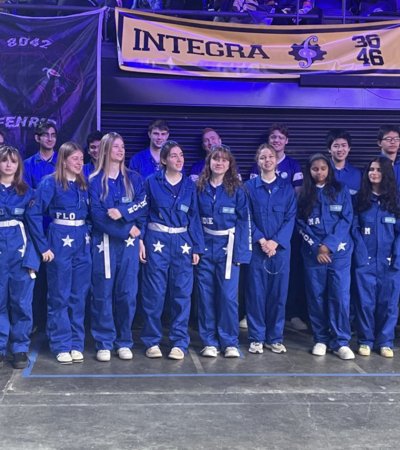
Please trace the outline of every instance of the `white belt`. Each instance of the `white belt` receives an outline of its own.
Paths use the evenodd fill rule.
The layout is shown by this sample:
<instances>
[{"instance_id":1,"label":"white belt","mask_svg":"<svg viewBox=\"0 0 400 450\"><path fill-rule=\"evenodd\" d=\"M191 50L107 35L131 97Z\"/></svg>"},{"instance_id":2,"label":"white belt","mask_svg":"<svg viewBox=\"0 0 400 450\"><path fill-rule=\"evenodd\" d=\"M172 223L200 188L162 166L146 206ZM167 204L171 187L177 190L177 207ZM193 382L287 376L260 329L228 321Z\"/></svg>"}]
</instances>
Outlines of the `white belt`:
<instances>
[{"instance_id":1,"label":"white belt","mask_svg":"<svg viewBox=\"0 0 400 450\"><path fill-rule=\"evenodd\" d=\"M22 258L24 256L27 244L27 238L25 230L24 223L21 221L13 219L14 220L5 221L1 221L0 223L0 227L7 228L5 227L10 227L19 226L22 236L24 244L22 250L21 254Z\"/></svg>"},{"instance_id":2,"label":"white belt","mask_svg":"<svg viewBox=\"0 0 400 450\"><path fill-rule=\"evenodd\" d=\"M111 273L110 254L109 235L105 233L103 235L104 259L105 275L106 280L111 278Z\"/></svg>"},{"instance_id":3,"label":"white belt","mask_svg":"<svg viewBox=\"0 0 400 450\"><path fill-rule=\"evenodd\" d=\"M234 241L235 237L234 235L235 231L235 226L229 229L223 230L213 230L203 226L203 229L205 233L215 236L228 236L227 253L225 273L225 279L230 279L231 275L233 256Z\"/></svg>"},{"instance_id":4,"label":"white belt","mask_svg":"<svg viewBox=\"0 0 400 450\"><path fill-rule=\"evenodd\" d=\"M168 227L164 225L157 223L152 222L148 224L148 229L152 230L153 231L157 231L172 234L176 234L183 233L187 231L187 227Z\"/></svg>"},{"instance_id":5,"label":"white belt","mask_svg":"<svg viewBox=\"0 0 400 450\"><path fill-rule=\"evenodd\" d=\"M58 219L54 219L53 222L54 224L61 225L77 227L82 226L86 224L85 220L74 220Z\"/></svg>"}]
</instances>

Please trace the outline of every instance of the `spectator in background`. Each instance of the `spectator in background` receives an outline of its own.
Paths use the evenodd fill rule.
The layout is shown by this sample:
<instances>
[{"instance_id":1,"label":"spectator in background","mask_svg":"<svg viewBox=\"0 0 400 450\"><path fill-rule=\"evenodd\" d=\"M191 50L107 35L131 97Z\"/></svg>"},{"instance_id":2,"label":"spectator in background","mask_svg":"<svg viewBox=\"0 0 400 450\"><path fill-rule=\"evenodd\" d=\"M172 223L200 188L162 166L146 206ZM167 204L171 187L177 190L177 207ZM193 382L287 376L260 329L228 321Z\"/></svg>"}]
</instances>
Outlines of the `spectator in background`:
<instances>
[{"instance_id":1,"label":"spectator in background","mask_svg":"<svg viewBox=\"0 0 400 450\"><path fill-rule=\"evenodd\" d=\"M202 146L207 156L211 151L214 146L220 146L222 143L221 137L219 135L214 129L210 127L205 127L202 132ZM190 178L195 182L198 180L199 176L203 169L205 165L205 159L203 159L192 165L190 173Z\"/></svg>"},{"instance_id":2,"label":"spectator in background","mask_svg":"<svg viewBox=\"0 0 400 450\"><path fill-rule=\"evenodd\" d=\"M147 178L152 174L160 170L161 166L160 161L160 153L162 145L168 140L169 134L169 127L166 121L162 120L156 120L151 122L148 128L148 135L150 140L150 144L148 148L141 151L132 157L129 163L129 169L138 172L143 178Z\"/></svg>"},{"instance_id":3,"label":"spectator in background","mask_svg":"<svg viewBox=\"0 0 400 450\"><path fill-rule=\"evenodd\" d=\"M133 0L132 4L131 9L143 9L162 10L163 8L163 0ZM117 5L119 3L118 2L122 2L122 0L117 0Z\"/></svg>"},{"instance_id":4,"label":"spectator in background","mask_svg":"<svg viewBox=\"0 0 400 450\"><path fill-rule=\"evenodd\" d=\"M87 140L87 152L91 160L83 166L83 174L87 180L89 176L95 170L97 162L99 156L100 142L104 134L100 131L96 130L96 131L88 135Z\"/></svg>"},{"instance_id":5,"label":"spectator in background","mask_svg":"<svg viewBox=\"0 0 400 450\"><path fill-rule=\"evenodd\" d=\"M337 180L348 187L351 195L355 195L360 188L362 175L361 170L350 164L347 160L348 155L351 149L351 136L347 131L339 129L332 129L327 136L327 147L331 157L331 162L334 172L336 180Z\"/></svg>"},{"instance_id":6,"label":"spectator in background","mask_svg":"<svg viewBox=\"0 0 400 450\"><path fill-rule=\"evenodd\" d=\"M322 19L323 11L322 9L314 5L314 1L309 0L305 0L300 3L302 7L297 11L301 17L299 20L299 24L303 25L320 24L322 23ZM318 18L307 18L308 15L318 15ZM296 19L293 20L296 22Z\"/></svg>"}]
</instances>

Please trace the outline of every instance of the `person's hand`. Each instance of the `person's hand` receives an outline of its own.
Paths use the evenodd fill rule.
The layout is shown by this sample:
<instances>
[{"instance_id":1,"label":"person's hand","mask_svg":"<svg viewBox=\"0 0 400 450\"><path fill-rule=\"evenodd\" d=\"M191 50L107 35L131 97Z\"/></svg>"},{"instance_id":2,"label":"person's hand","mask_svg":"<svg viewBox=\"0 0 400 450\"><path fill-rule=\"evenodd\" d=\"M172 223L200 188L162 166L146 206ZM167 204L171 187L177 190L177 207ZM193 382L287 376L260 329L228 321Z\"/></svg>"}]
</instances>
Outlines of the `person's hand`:
<instances>
[{"instance_id":1,"label":"person's hand","mask_svg":"<svg viewBox=\"0 0 400 450\"><path fill-rule=\"evenodd\" d=\"M50 249L43 253L42 252L42 256L43 262L50 262L54 259L55 255Z\"/></svg>"},{"instance_id":2,"label":"person's hand","mask_svg":"<svg viewBox=\"0 0 400 450\"><path fill-rule=\"evenodd\" d=\"M141 232L139 228L135 225L133 225L129 233L131 237L136 238L140 236Z\"/></svg>"},{"instance_id":3,"label":"person's hand","mask_svg":"<svg viewBox=\"0 0 400 450\"><path fill-rule=\"evenodd\" d=\"M146 251L145 246L143 242L143 240L139 240L139 258L140 262L144 264L147 262L146 257Z\"/></svg>"},{"instance_id":4,"label":"person's hand","mask_svg":"<svg viewBox=\"0 0 400 450\"><path fill-rule=\"evenodd\" d=\"M267 240L265 246L265 252L269 258L276 255L276 251L278 246L278 244L276 241L272 240Z\"/></svg>"},{"instance_id":5,"label":"person's hand","mask_svg":"<svg viewBox=\"0 0 400 450\"><path fill-rule=\"evenodd\" d=\"M116 208L109 208L107 212L108 216L112 219L114 220L118 220L123 217L122 216L121 212Z\"/></svg>"},{"instance_id":6,"label":"person's hand","mask_svg":"<svg viewBox=\"0 0 400 450\"><path fill-rule=\"evenodd\" d=\"M332 262L331 256L331 253L328 247L323 244L319 247L317 258L317 261L321 264L328 264Z\"/></svg>"}]
</instances>

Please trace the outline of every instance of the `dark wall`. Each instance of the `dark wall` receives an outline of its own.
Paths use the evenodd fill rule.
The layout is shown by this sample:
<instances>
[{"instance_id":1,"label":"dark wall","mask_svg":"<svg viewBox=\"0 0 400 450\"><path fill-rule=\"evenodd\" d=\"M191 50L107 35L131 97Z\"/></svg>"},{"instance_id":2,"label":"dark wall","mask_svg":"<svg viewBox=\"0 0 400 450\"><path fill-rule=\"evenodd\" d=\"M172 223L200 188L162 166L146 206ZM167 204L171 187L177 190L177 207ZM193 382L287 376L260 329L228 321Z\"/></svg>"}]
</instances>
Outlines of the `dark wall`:
<instances>
[{"instance_id":1,"label":"dark wall","mask_svg":"<svg viewBox=\"0 0 400 450\"><path fill-rule=\"evenodd\" d=\"M245 178L253 162L255 152L259 144L265 141L267 128L274 122L285 122L289 128L290 135L287 153L303 163L309 155L315 152L326 151L325 142L325 135L330 128L345 128L352 134L353 142L350 160L356 165L362 167L378 152L376 137L379 126L386 123L400 124L400 112L396 111L315 109L240 108L204 107L152 106L103 105L102 120L102 130L107 131L118 131L125 138L128 158L148 145L147 126L153 119L163 118L168 120L171 130L170 136L184 146L187 167L190 168L191 164L202 157L200 141L202 128L210 126L219 131L224 143L230 146L237 158L241 172Z\"/></svg>"}]
</instances>

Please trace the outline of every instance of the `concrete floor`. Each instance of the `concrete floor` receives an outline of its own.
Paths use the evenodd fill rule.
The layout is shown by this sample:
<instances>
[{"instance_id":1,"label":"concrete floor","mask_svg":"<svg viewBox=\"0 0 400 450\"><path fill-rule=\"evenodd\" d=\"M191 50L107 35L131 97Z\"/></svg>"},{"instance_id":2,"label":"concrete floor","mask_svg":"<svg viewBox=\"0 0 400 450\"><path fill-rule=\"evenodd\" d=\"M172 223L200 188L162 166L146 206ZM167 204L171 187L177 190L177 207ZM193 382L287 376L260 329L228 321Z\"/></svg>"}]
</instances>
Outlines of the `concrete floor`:
<instances>
[{"instance_id":1,"label":"concrete floor","mask_svg":"<svg viewBox=\"0 0 400 450\"><path fill-rule=\"evenodd\" d=\"M0 371L0 449L249 449L399 449L400 442L400 352L391 361L374 354L367 358L357 357L355 361L342 361L332 354L317 358L308 353L313 341L310 334L286 330L287 355L276 355L267 350L263 355L248 354L245 332L241 337L242 358L227 360L222 357L207 359L199 356L200 344L194 332L192 348L184 361L150 360L145 357L143 347L137 347L133 361L121 361L114 355L110 363L97 363L93 345L88 341L84 364L60 366L49 352L44 335L36 335L32 345L30 366L23 371L15 371L8 362Z\"/></svg>"}]
</instances>

